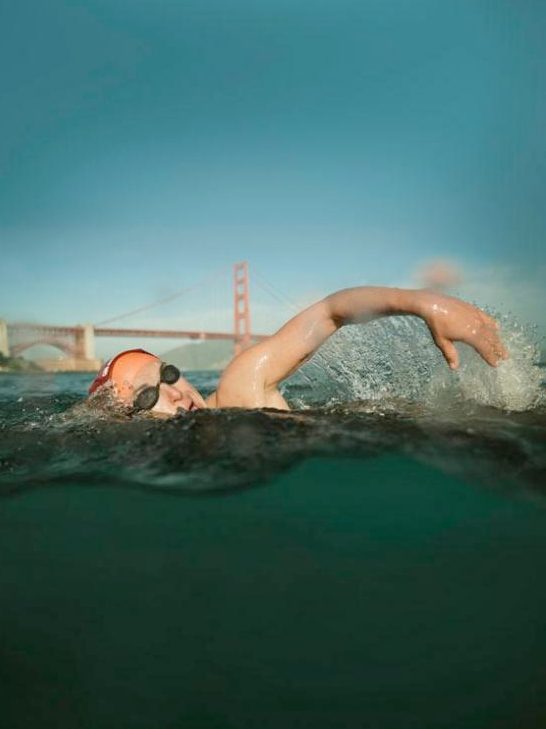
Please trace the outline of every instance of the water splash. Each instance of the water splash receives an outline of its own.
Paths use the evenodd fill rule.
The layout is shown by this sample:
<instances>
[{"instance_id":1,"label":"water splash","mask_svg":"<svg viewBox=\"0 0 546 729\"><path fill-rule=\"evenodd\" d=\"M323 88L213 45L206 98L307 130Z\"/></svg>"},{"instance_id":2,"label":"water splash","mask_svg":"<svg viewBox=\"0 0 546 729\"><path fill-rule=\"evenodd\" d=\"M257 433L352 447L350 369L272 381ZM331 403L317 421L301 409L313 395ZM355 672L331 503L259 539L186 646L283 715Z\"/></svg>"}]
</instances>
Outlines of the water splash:
<instances>
[{"instance_id":1,"label":"water splash","mask_svg":"<svg viewBox=\"0 0 546 729\"><path fill-rule=\"evenodd\" d=\"M468 346L461 345L464 350L459 375L459 387L464 397L477 403L511 411L523 411L538 408L546 402L546 391L544 387L545 370L540 366L540 349L537 342L533 341L531 332L512 318L506 316L500 318L500 336L510 353L510 359L501 362L497 368L484 367L480 357Z\"/></svg>"},{"instance_id":2,"label":"water splash","mask_svg":"<svg viewBox=\"0 0 546 729\"><path fill-rule=\"evenodd\" d=\"M433 341L427 327L421 320L413 317L396 317L378 320L369 324L345 327L329 340L296 376L298 385L305 390L303 398L295 404L299 406L357 400L381 403L399 400L420 403L433 410L453 407L464 402L472 402L509 411L523 411L537 408L545 404L544 369L539 365L540 351L531 331L509 316L497 317L501 324L500 335L510 352L510 359L501 363L498 368L490 368L470 346L457 343L461 363L458 372L451 372Z\"/></svg>"}]
</instances>

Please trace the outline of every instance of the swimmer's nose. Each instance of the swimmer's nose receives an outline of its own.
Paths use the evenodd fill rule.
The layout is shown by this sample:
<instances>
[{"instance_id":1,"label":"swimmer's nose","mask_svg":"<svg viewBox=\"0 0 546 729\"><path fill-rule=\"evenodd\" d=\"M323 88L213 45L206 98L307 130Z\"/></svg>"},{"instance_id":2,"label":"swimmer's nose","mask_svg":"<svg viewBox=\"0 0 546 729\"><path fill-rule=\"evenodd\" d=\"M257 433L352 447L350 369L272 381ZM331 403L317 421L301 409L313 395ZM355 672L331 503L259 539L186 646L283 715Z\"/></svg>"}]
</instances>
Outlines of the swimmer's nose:
<instances>
[{"instance_id":1,"label":"swimmer's nose","mask_svg":"<svg viewBox=\"0 0 546 729\"><path fill-rule=\"evenodd\" d=\"M167 384L162 382L161 387L164 394L173 402L177 402L183 399L183 393L177 388L172 385Z\"/></svg>"},{"instance_id":2,"label":"swimmer's nose","mask_svg":"<svg viewBox=\"0 0 546 729\"><path fill-rule=\"evenodd\" d=\"M162 383L161 387L171 403L184 410L189 410L193 408L194 404L193 396L187 391L183 391L172 385Z\"/></svg>"}]
</instances>

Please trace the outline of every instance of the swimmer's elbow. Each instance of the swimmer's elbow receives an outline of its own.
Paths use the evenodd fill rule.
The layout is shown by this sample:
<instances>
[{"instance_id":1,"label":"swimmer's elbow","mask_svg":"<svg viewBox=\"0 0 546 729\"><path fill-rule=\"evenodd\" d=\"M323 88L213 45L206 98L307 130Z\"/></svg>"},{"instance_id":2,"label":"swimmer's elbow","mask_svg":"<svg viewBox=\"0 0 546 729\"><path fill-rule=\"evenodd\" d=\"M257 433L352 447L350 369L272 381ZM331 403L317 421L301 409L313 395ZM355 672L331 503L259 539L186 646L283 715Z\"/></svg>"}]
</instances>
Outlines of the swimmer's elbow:
<instances>
[{"instance_id":1,"label":"swimmer's elbow","mask_svg":"<svg viewBox=\"0 0 546 729\"><path fill-rule=\"evenodd\" d=\"M351 315L347 307L343 306L344 302L344 295L347 290L340 290L328 296L320 302L323 308L323 318L330 326L337 330L343 326L352 323Z\"/></svg>"}]
</instances>

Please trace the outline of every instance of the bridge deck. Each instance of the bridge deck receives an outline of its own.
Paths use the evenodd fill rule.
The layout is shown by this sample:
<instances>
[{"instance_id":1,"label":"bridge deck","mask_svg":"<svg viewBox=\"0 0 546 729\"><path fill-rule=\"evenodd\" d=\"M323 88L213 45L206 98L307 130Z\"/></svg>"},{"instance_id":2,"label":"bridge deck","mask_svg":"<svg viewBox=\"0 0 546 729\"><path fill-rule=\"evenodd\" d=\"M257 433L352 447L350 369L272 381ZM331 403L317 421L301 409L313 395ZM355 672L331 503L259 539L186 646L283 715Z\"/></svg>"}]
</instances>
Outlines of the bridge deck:
<instances>
[{"instance_id":1,"label":"bridge deck","mask_svg":"<svg viewBox=\"0 0 546 729\"><path fill-rule=\"evenodd\" d=\"M229 340L234 341L237 336L233 333L197 331L191 330L157 330L102 327L94 327L94 336L117 337L137 337L172 338ZM44 325L25 323L11 323L6 326L10 334L21 332L52 336L73 336L81 331L81 326ZM250 339L254 341L263 341L270 335L251 334Z\"/></svg>"}]
</instances>

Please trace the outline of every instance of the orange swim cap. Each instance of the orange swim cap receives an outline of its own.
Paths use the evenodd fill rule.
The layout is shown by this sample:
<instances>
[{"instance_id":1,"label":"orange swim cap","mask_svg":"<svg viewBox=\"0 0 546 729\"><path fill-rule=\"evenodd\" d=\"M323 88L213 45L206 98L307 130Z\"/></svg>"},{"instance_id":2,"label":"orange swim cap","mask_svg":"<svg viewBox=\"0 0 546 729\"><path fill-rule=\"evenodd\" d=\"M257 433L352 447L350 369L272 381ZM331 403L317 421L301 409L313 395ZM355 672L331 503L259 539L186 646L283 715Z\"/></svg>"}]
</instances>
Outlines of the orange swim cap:
<instances>
[{"instance_id":1,"label":"orange swim cap","mask_svg":"<svg viewBox=\"0 0 546 729\"><path fill-rule=\"evenodd\" d=\"M153 359L157 361L158 357L142 349L132 349L124 351L107 361L99 371L89 388L89 395L93 394L97 389L109 381L114 383L118 393L122 398L130 396L132 389L130 382L139 371ZM119 361L123 358L123 362ZM123 367L119 366L123 363Z\"/></svg>"}]
</instances>

